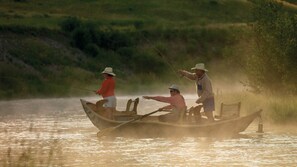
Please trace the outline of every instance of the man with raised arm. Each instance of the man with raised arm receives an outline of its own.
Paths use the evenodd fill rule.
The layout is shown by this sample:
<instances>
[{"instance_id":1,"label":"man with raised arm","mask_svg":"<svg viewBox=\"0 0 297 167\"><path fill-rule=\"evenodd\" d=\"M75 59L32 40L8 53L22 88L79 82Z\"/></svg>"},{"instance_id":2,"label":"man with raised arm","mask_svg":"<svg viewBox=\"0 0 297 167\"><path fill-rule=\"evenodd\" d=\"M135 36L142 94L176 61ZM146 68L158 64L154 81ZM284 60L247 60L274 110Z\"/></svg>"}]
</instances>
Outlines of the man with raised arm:
<instances>
[{"instance_id":1,"label":"man with raised arm","mask_svg":"<svg viewBox=\"0 0 297 167\"><path fill-rule=\"evenodd\" d=\"M199 63L195 65L196 66L190 69L194 71L194 73L186 71L187 70L181 70L177 71L183 76L184 76L189 79L195 81L196 85L197 95L198 93L198 98L196 101L197 105L198 104L202 103L205 115L206 115L209 121L214 121L213 113L215 109L214 95L212 87L211 81L206 73L208 71L205 67L203 63Z\"/></svg>"}]
</instances>

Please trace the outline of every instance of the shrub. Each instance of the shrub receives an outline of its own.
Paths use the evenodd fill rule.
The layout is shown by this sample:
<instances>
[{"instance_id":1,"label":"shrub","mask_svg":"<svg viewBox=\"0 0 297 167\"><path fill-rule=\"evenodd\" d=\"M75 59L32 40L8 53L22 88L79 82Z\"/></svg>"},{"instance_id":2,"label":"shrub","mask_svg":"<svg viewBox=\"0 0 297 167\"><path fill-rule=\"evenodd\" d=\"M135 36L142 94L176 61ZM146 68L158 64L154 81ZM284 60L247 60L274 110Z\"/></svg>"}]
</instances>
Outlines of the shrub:
<instances>
[{"instance_id":1,"label":"shrub","mask_svg":"<svg viewBox=\"0 0 297 167\"><path fill-rule=\"evenodd\" d=\"M65 32L73 32L76 28L80 27L82 23L81 22L78 18L74 17L70 17L66 19L61 22L60 25L61 29Z\"/></svg>"},{"instance_id":2,"label":"shrub","mask_svg":"<svg viewBox=\"0 0 297 167\"><path fill-rule=\"evenodd\" d=\"M100 50L98 46L97 45L93 43L90 43L86 45L84 50L87 54L88 55L92 56L90 57L95 57L99 54Z\"/></svg>"},{"instance_id":3,"label":"shrub","mask_svg":"<svg viewBox=\"0 0 297 167\"><path fill-rule=\"evenodd\" d=\"M80 28L76 28L73 32L72 34L73 44L74 46L82 50L84 49L87 44L92 43L92 39L91 35L88 30L87 28L83 27L78 27Z\"/></svg>"},{"instance_id":4,"label":"shrub","mask_svg":"<svg viewBox=\"0 0 297 167\"><path fill-rule=\"evenodd\" d=\"M157 57L152 56L146 53L140 53L133 55L133 59L134 63L133 64L134 66L134 70L140 73L159 73L161 74L164 69L165 65L162 60Z\"/></svg>"},{"instance_id":5,"label":"shrub","mask_svg":"<svg viewBox=\"0 0 297 167\"><path fill-rule=\"evenodd\" d=\"M297 73L296 69L297 63L297 18L283 9L281 5L271 0L264 0L262 1L257 1L257 5L254 11L254 16L257 21L254 28L256 43L256 53L248 59L247 72L251 86L259 90L265 90L276 93L297 93L297 78L296 80Z\"/></svg>"},{"instance_id":6,"label":"shrub","mask_svg":"<svg viewBox=\"0 0 297 167\"><path fill-rule=\"evenodd\" d=\"M140 29L144 27L144 22L142 21L136 21L134 22L134 26L136 29Z\"/></svg>"},{"instance_id":7,"label":"shrub","mask_svg":"<svg viewBox=\"0 0 297 167\"><path fill-rule=\"evenodd\" d=\"M133 40L129 35L129 34L123 32L119 32L114 30L112 30L108 32L104 32L102 31L98 33L98 39L99 37L98 45L103 48L111 50L116 50L122 47L128 47L133 45L134 44Z\"/></svg>"}]
</instances>

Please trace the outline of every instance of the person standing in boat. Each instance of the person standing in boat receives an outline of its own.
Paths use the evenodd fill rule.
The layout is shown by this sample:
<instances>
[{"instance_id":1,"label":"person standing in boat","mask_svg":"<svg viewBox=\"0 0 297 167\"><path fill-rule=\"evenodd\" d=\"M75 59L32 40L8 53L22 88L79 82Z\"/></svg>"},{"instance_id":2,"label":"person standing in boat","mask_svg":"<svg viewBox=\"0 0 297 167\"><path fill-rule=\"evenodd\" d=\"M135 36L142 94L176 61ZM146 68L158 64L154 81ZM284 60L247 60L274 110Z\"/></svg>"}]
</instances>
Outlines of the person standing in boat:
<instances>
[{"instance_id":1,"label":"person standing in boat","mask_svg":"<svg viewBox=\"0 0 297 167\"><path fill-rule=\"evenodd\" d=\"M213 113L215 109L214 95L211 81L206 73L208 71L205 67L203 63L199 63L195 65L196 66L190 69L195 71L194 72L194 73L186 71L187 70L179 70L178 73L185 77L196 82L196 88L198 96L198 98L196 101L197 105L198 104L202 103L205 115L206 115L209 121L214 121Z\"/></svg>"},{"instance_id":2,"label":"person standing in boat","mask_svg":"<svg viewBox=\"0 0 297 167\"><path fill-rule=\"evenodd\" d=\"M167 103L169 103L170 104L159 109L161 111L170 111L170 113L163 115L159 116L159 120L163 122L175 122L179 121L181 116L183 115L187 108L184 98L180 93L180 91L177 85L173 85L169 87L170 92L170 96L169 97L161 96L143 96L144 99L151 99L162 102Z\"/></svg>"},{"instance_id":3,"label":"person standing in boat","mask_svg":"<svg viewBox=\"0 0 297 167\"><path fill-rule=\"evenodd\" d=\"M108 113L107 117L110 119L113 119L113 114L115 111L117 102L115 94L115 82L114 77L117 75L113 73L113 69L110 67L106 67L102 73L104 80L102 83L100 88L96 91L96 94L101 95L103 98L104 99L108 101L105 103L104 103L103 107L105 107L107 113Z\"/></svg>"}]
</instances>

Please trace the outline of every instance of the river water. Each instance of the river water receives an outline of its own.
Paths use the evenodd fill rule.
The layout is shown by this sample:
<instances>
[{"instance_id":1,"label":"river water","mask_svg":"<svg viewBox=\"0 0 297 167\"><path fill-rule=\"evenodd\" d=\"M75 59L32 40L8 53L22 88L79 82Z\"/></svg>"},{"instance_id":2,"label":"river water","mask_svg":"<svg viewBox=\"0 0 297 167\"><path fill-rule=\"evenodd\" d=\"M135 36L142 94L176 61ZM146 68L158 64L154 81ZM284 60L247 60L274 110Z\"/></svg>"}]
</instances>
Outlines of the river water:
<instances>
[{"instance_id":1,"label":"river water","mask_svg":"<svg viewBox=\"0 0 297 167\"><path fill-rule=\"evenodd\" d=\"M297 166L297 133L295 128L291 128L289 131L275 126L266 126L264 121L264 134L256 133L257 127L257 121L253 122L245 132L233 138L182 137L178 138L125 138L121 137L111 138L96 138L97 130L85 114L78 98L61 98L59 99L39 99L4 101L0 101L0 166L69 166L73 167L122 166L182 166L257 166ZM141 114L147 113L154 110L163 104L156 102L141 99L138 107L142 109ZM124 109L127 99L136 97L118 97L118 110ZM98 97L84 97L87 101L95 102ZM194 100L191 96L185 96L188 101Z\"/></svg>"}]
</instances>

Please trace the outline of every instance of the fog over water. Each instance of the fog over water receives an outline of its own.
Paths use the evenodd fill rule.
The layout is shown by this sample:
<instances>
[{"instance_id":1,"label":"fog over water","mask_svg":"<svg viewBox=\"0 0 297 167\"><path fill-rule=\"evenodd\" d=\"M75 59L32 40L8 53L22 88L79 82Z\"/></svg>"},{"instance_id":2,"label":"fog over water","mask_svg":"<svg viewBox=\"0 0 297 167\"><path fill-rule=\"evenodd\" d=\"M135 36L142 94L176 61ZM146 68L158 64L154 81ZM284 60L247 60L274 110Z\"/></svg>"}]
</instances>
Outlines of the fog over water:
<instances>
[{"instance_id":1,"label":"fog over water","mask_svg":"<svg viewBox=\"0 0 297 167\"><path fill-rule=\"evenodd\" d=\"M58 99L36 99L5 101L0 101L0 166L16 166L22 164L26 164L24 160L28 160L34 166L105 166L296 166L297 162L297 132L293 130L289 131L276 126L271 126L264 123L264 134L260 134L256 133L258 121L253 122L246 131L233 138L182 137L176 138L130 138L126 137L106 138L97 139L96 134L98 131L85 114L78 98L60 98ZM165 104L140 98L140 103L138 109L140 114L144 114L152 111ZM124 110L127 100L136 97L122 96L118 98L118 110ZM196 96L186 95L185 98L190 106L194 104ZM95 102L99 97L84 97L87 101Z\"/></svg>"}]
</instances>

